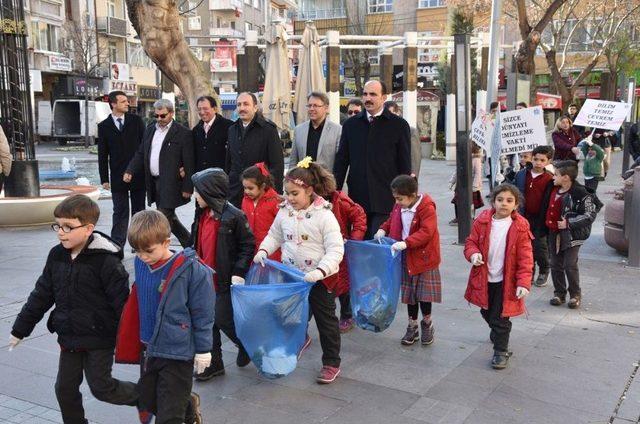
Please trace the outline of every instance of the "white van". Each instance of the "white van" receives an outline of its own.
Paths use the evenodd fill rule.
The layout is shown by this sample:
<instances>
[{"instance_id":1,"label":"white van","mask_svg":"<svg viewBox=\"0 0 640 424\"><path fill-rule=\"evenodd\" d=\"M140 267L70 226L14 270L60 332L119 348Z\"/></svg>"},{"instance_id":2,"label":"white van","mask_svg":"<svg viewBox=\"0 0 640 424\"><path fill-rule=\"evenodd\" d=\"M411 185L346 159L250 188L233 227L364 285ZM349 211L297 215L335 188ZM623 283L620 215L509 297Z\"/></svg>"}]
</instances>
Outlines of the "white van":
<instances>
[{"instance_id":1,"label":"white van","mask_svg":"<svg viewBox=\"0 0 640 424\"><path fill-rule=\"evenodd\" d=\"M81 99L65 99L63 100L56 100L51 109L49 101L40 101L38 104L38 128L37 132L41 139L53 139L61 145L65 145L69 142L84 142L85 132L85 101ZM93 101L89 101L88 106L89 130L90 144L94 144L97 136L97 124L108 117L111 112L108 102Z\"/></svg>"}]
</instances>

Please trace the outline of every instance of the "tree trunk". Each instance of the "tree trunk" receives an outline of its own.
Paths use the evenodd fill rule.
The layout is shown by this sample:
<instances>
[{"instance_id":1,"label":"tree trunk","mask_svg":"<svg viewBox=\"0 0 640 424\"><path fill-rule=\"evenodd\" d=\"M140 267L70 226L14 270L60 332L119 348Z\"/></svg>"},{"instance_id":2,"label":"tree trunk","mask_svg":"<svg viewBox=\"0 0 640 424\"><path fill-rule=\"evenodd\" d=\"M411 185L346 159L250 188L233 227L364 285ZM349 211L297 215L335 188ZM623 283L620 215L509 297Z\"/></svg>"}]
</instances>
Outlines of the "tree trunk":
<instances>
[{"instance_id":1,"label":"tree trunk","mask_svg":"<svg viewBox=\"0 0 640 424\"><path fill-rule=\"evenodd\" d=\"M568 105L572 103L575 89L571 89L567 87L563 80L557 65L555 55L556 57L556 52L553 48L544 53L551 73L552 78L555 82L558 94L562 97L563 108L563 112L566 112L568 108Z\"/></svg>"},{"instance_id":2,"label":"tree trunk","mask_svg":"<svg viewBox=\"0 0 640 424\"><path fill-rule=\"evenodd\" d=\"M197 97L204 95L210 95L217 99L218 97L200 62L195 58L179 28L180 17L176 2L172 0L126 0L128 8L130 21L137 32L146 53L168 78L177 85L188 102L189 108L189 122L192 127L199 121L196 105Z\"/></svg>"}]
</instances>

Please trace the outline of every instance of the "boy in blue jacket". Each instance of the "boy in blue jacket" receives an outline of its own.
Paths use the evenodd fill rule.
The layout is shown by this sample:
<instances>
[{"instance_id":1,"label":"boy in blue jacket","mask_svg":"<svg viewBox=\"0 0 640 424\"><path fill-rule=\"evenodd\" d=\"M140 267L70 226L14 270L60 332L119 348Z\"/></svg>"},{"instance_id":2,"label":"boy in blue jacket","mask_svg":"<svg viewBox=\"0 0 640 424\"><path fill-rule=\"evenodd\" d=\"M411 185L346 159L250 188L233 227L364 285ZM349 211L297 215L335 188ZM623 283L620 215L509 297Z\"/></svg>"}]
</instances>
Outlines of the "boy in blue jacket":
<instances>
[{"instance_id":1,"label":"boy in blue jacket","mask_svg":"<svg viewBox=\"0 0 640 424\"><path fill-rule=\"evenodd\" d=\"M150 422L152 413L156 416L156 424L202 423L202 418L199 409L199 395L191 393L193 369L200 373L211 363L212 331L214 319L215 294L213 288L213 271L201 263L191 248L178 253L169 250L171 229L168 220L158 211L146 210L138 213L133 217L128 235L129 244L136 250L135 275L140 323L140 340L146 347L139 384L140 396L140 422Z\"/></svg>"}]
</instances>

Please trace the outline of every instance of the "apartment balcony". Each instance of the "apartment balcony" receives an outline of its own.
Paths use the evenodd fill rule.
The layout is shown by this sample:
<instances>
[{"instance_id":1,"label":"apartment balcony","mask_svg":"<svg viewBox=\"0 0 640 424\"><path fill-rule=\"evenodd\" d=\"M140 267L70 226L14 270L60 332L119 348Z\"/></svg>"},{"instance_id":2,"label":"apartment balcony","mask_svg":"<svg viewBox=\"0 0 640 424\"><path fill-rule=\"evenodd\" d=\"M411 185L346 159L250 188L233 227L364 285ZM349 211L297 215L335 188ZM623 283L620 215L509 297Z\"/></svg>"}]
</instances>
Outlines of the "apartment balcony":
<instances>
[{"instance_id":1,"label":"apartment balcony","mask_svg":"<svg viewBox=\"0 0 640 424\"><path fill-rule=\"evenodd\" d=\"M243 38L244 36L243 32L235 29L229 28L215 28L211 27L209 30L210 36L215 37L226 38L224 37L231 38Z\"/></svg>"},{"instance_id":2,"label":"apartment balcony","mask_svg":"<svg viewBox=\"0 0 640 424\"><path fill-rule=\"evenodd\" d=\"M209 0L209 10L214 11L231 11L242 10L243 8L242 0Z\"/></svg>"},{"instance_id":3,"label":"apartment balcony","mask_svg":"<svg viewBox=\"0 0 640 424\"><path fill-rule=\"evenodd\" d=\"M126 37L127 31L127 21L123 19L112 17L98 17L96 21L97 27L98 32L112 36L122 37Z\"/></svg>"},{"instance_id":4,"label":"apartment balcony","mask_svg":"<svg viewBox=\"0 0 640 424\"><path fill-rule=\"evenodd\" d=\"M271 3L277 6L286 7L284 8L291 9L297 9L298 7L297 2L294 0L271 0Z\"/></svg>"},{"instance_id":5,"label":"apartment balcony","mask_svg":"<svg viewBox=\"0 0 640 424\"><path fill-rule=\"evenodd\" d=\"M336 9L323 9L305 10L301 10L297 11L294 15L294 19L299 21L304 20L334 19L339 18L346 18L346 8L338 8Z\"/></svg>"}]
</instances>

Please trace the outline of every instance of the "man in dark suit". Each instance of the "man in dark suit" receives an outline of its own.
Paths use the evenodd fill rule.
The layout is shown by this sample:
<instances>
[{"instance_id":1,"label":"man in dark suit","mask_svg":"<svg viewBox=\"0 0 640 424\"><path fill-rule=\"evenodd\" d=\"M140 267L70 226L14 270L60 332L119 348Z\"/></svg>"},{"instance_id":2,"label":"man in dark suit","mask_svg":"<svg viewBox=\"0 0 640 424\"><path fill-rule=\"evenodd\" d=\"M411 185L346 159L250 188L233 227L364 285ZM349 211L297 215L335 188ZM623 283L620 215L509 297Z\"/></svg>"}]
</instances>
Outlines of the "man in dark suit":
<instances>
[{"instance_id":1,"label":"man in dark suit","mask_svg":"<svg viewBox=\"0 0 640 424\"><path fill-rule=\"evenodd\" d=\"M225 165L228 131L233 122L218 114L218 110L216 100L210 96L201 96L197 101L198 112L201 120L198 123L192 130L195 152L195 172L214 167L224 169Z\"/></svg>"},{"instance_id":2,"label":"man in dark suit","mask_svg":"<svg viewBox=\"0 0 640 424\"><path fill-rule=\"evenodd\" d=\"M235 206L240 208L243 194L241 175L246 168L260 162L265 163L274 179L274 188L278 193L282 193L282 188L284 169L284 159L282 143L279 136L277 127L271 121L267 121L258 111L257 97L253 94L245 92L239 95L236 102L239 118L229 129L225 170L229 176L229 201Z\"/></svg>"},{"instance_id":3,"label":"man in dark suit","mask_svg":"<svg viewBox=\"0 0 640 424\"><path fill-rule=\"evenodd\" d=\"M126 94L121 91L114 91L109 94L109 104L112 111L111 115L98 124L98 159L100 179L103 187L112 192L113 209L111 238L121 246L125 245L130 213L133 215L138 212L145 209L145 181L143 172L136 173L131 183L124 183L123 178L126 168L140 146L145 129L145 125L140 117L134 114L128 113L129 103Z\"/></svg>"},{"instance_id":4,"label":"man in dark suit","mask_svg":"<svg viewBox=\"0 0 640 424\"><path fill-rule=\"evenodd\" d=\"M404 119L393 114L383 107L388 94L385 86L381 81L371 80L366 83L363 90L363 101L365 110L345 121L343 125L339 148L335 159L334 172L338 189L342 188L348 171L348 191L350 197L364 208L367 215L367 238L371 238L388 217L394 204L394 199L391 192L390 183L398 175L411 173L410 127Z\"/></svg>"},{"instance_id":5,"label":"man in dark suit","mask_svg":"<svg viewBox=\"0 0 640 424\"><path fill-rule=\"evenodd\" d=\"M194 151L192 135L191 131L173 120L174 114L174 105L170 100L160 99L154 103L156 123L148 126L144 135L142 144L129 164L123 178L124 182L130 182L137 173L144 170L145 180L149 205L155 202L158 210L166 216L170 223L172 232L184 248L189 245L190 233L181 223L175 213L176 208L188 203L193 192L193 187L191 179L194 169Z\"/></svg>"}]
</instances>

